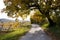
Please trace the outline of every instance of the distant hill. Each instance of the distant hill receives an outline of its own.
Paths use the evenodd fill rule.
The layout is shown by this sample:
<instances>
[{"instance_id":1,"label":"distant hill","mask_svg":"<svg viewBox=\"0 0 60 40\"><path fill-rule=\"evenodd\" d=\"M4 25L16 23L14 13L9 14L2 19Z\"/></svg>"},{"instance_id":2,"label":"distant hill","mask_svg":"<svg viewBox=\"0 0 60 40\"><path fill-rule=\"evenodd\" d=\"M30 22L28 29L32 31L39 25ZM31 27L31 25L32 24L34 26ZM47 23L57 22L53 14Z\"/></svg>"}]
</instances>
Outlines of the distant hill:
<instances>
[{"instance_id":1,"label":"distant hill","mask_svg":"<svg viewBox=\"0 0 60 40\"><path fill-rule=\"evenodd\" d=\"M4 19L0 19L0 22L17 22L14 20L6 19L2 18ZM19 20L18 21L22 23L29 22L31 21L27 21Z\"/></svg>"},{"instance_id":2,"label":"distant hill","mask_svg":"<svg viewBox=\"0 0 60 40\"><path fill-rule=\"evenodd\" d=\"M14 20L4 19L0 19L0 22L11 22L9 21L14 22Z\"/></svg>"}]
</instances>

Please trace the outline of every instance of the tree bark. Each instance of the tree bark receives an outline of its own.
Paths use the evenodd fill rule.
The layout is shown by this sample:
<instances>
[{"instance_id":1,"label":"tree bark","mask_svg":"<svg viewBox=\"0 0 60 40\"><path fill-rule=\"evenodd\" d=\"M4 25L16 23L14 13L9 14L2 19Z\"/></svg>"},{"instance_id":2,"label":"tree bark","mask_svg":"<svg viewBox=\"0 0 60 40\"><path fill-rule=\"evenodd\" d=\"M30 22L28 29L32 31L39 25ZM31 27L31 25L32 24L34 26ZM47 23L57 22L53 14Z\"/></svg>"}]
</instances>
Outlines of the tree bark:
<instances>
[{"instance_id":1,"label":"tree bark","mask_svg":"<svg viewBox=\"0 0 60 40\"><path fill-rule=\"evenodd\" d=\"M50 10L45 11L41 10L40 6L38 4L37 6L38 10L44 15L46 16L49 22L49 27L53 27L57 24L50 18L49 11Z\"/></svg>"},{"instance_id":2,"label":"tree bark","mask_svg":"<svg viewBox=\"0 0 60 40\"><path fill-rule=\"evenodd\" d=\"M48 10L45 15L47 18L49 22L49 27L54 27L56 25L56 21L55 23L52 19L51 20Z\"/></svg>"}]
</instances>

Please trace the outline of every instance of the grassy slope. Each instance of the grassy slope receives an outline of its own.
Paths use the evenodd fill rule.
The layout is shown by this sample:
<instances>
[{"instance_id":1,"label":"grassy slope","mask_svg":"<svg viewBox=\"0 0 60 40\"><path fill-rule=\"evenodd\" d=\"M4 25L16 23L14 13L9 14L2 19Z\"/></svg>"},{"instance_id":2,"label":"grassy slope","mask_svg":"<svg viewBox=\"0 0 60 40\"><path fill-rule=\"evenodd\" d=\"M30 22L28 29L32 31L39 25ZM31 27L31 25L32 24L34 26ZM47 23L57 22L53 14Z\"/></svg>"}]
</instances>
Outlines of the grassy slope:
<instances>
[{"instance_id":1,"label":"grassy slope","mask_svg":"<svg viewBox=\"0 0 60 40\"><path fill-rule=\"evenodd\" d=\"M18 40L18 38L25 34L29 29L30 28L25 27L21 27L23 28L20 28L12 32L5 34L1 34L0 36L0 40Z\"/></svg>"},{"instance_id":2,"label":"grassy slope","mask_svg":"<svg viewBox=\"0 0 60 40\"><path fill-rule=\"evenodd\" d=\"M41 28L45 29L45 32L52 37L53 40L60 40L60 26L57 25L53 27L49 28L47 28L48 26L48 24L45 24L41 26L43 27Z\"/></svg>"},{"instance_id":3,"label":"grassy slope","mask_svg":"<svg viewBox=\"0 0 60 40\"><path fill-rule=\"evenodd\" d=\"M60 40L60 26L57 25L57 26L51 28L50 27L48 31L50 34L52 38L53 36L53 40Z\"/></svg>"}]
</instances>

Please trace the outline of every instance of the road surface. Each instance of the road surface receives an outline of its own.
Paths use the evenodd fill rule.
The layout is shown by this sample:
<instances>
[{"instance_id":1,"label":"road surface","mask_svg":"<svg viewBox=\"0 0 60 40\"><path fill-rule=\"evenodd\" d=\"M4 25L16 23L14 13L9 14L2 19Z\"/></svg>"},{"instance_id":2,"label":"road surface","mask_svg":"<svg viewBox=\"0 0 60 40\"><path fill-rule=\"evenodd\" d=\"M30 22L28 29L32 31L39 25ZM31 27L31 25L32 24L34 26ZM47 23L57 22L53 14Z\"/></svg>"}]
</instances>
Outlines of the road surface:
<instances>
[{"instance_id":1,"label":"road surface","mask_svg":"<svg viewBox=\"0 0 60 40\"><path fill-rule=\"evenodd\" d=\"M44 31L41 27L38 27L40 26L36 24L32 24L32 28L30 30L26 35L21 37L19 40L52 40Z\"/></svg>"}]
</instances>

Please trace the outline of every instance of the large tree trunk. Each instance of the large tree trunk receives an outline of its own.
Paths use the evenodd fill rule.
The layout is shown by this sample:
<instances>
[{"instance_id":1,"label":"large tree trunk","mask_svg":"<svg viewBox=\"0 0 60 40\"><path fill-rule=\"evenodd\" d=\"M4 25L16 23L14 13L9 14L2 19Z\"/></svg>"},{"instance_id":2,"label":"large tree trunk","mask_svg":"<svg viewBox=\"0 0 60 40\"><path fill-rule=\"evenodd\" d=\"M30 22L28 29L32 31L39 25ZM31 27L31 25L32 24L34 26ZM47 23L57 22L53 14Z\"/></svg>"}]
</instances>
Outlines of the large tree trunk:
<instances>
[{"instance_id":1,"label":"large tree trunk","mask_svg":"<svg viewBox=\"0 0 60 40\"><path fill-rule=\"evenodd\" d=\"M50 25L51 27L56 25L55 21L54 23L53 20L50 18L48 18L49 23L49 27Z\"/></svg>"},{"instance_id":2,"label":"large tree trunk","mask_svg":"<svg viewBox=\"0 0 60 40\"><path fill-rule=\"evenodd\" d=\"M45 10L41 10L40 5L39 7L38 3L34 3L36 4L30 6L29 4L29 7L36 7L42 14L46 16L49 22L49 27L53 27L52 26L54 27L56 24L50 17L48 8L45 12Z\"/></svg>"},{"instance_id":3,"label":"large tree trunk","mask_svg":"<svg viewBox=\"0 0 60 40\"><path fill-rule=\"evenodd\" d=\"M47 11L46 10L45 15L47 18L49 22L49 27L54 27L56 24L56 22L55 22L50 18L49 11Z\"/></svg>"},{"instance_id":4,"label":"large tree trunk","mask_svg":"<svg viewBox=\"0 0 60 40\"><path fill-rule=\"evenodd\" d=\"M54 26L53 27L57 24L50 18L49 11L50 10L45 11L44 9L44 11L40 9L39 5L37 5L38 10L44 15L46 16L49 22L49 27L50 27Z\"/></svg>"}]
</instances>

